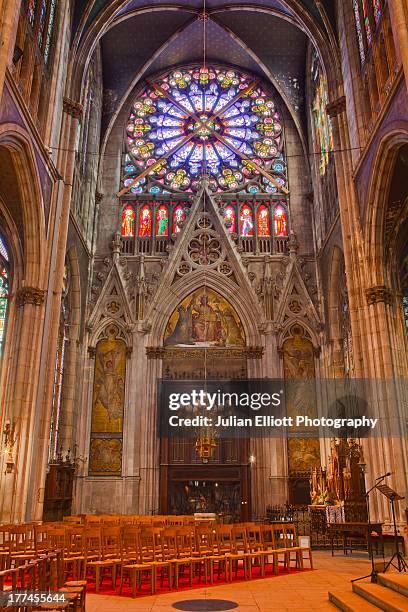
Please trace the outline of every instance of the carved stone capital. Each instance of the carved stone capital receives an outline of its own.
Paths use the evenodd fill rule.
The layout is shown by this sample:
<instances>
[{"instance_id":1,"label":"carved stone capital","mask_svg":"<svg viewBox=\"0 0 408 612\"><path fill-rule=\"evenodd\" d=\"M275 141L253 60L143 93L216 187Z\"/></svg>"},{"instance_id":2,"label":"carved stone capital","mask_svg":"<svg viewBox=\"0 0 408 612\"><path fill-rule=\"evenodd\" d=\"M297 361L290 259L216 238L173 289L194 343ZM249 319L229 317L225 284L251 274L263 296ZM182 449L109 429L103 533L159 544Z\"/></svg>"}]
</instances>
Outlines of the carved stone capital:
<instances>
[{"instance_id":1,"label":"carved stone capital","mask_svg":"<svg viewBox=\"0 0 408 612\"><path fill-rule=\"evenodd\" d=\"M88 346L88 354L90 359L94 359L96 355L96 347L90 346Z\"/></svg>"},{"instance_id":2,"label":"carved stone capital","mask_svg":"<svg viewBox=\"0 0 408 612\"><path fill-rule=\"evenodd\" d=\"M45 291L41 289L33 287L22 287L17 291L16 296L16 302L18 306L23 306L26 304L42 305L44 301L45 297Z\"/></svg>"},{"instance_id":3,"label":"carved stone capital","mask_svg":"<svg viewBox=\"0 0 408 612\"><path fill-rule=\"evenodd\" d=\"M326 113L331 117L335 117L344 112L345 112L346 108L346 98L345 96L341 96L327 105L326 108Z\"/></svg>"},{"instance_id":4,"label":"carved stone capital","mask_svg":"<svg viewBox=\"0 0 408 612\"><path fill-rule=\"evenodd\" d=\"M371 305L382 302L386 304L392 304L394 296L390 289L383 285L374 286L366 290L366 294L367 304Z\"/></svg>"},{"instance_id":5,"label":"carved stone capital","mask_svg":"<svg viewBox=\"0 0 408 612\"><path fill-rule=\"evenodd\" d=\"M82 115L83 111L83 107L80 103L76 102L70 98L64 97L63 102L63 111L75 118L80 118Z\"/></svg>"}]
</instances>

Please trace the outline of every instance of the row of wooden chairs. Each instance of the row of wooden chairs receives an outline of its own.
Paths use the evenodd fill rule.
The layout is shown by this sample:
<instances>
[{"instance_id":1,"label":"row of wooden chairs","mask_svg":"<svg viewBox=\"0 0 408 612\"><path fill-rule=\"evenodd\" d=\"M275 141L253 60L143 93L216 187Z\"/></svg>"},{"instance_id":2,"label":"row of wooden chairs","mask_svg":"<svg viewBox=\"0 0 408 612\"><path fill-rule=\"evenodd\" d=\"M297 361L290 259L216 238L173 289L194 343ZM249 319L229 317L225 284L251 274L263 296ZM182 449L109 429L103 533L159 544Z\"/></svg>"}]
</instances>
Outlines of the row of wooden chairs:
<instances>
[{"instance_id":1,"label":"row of wooden chairs","mask_svg":"<svg viewBox=\"0 0 408 612\"><path fill-rule=\"evenodd\" d=\"M110 581L114 590L120 576L120 593L126 582L130 583L133 597L144 581L149 580L151 593L156 592L159 578L162 586L165 579L170 589L178 588L181 577L187 575L191 586L195 577L213 584L215 574L229 582L242 569L245 580L252 578L254 569L263 577L269 569L277 575L280 566L289 569L294 566L302 569L306 560L312 565L311 549L298 546L295 527L289 524L275 525L259 525L252 523L225 525L170 525L122 524L95 522L81 524L67 521L62 523L14 525L0 527L0 552L5 570L17 569L23 564L30 564L38 556L57 550L62 552L64 578L70 577L77 581L85 581L87 577L93 578L97 593L106 577Z\"/></svg>"},{"instance_id":2,"label":"row of wooden chairs","mask_svg":"<svg viewBox=\"0 0 408 612\"><path fill-rule=\"evenodd\" d=\"M82 580L65 581L63 551L54 551L29 560L4 570L0 571L0 592L7 596L11 592L27 591L33 593L44 592L64 594L64 601L35 604L22 601L17 604L6 607L12 612L31 612L39 610L66 610L70 612L85 612L86 581Z\"/></svg>"},{"instance_id":3,"label":"row of wooden chairs","mask_svg":"<svg viewBox=\"0 0 408 612\"><path fill-rule=\"evenodd\" d=\"M104 514L98 515L72 515L64 517L63 521L72 524L84 524L88 525L95 524L125 524L161 526L177 526L194 525L196 521L193 515L108 515ZM215 520L207 520L207 522L215 522Z\"/></svg>"}]
</instances>

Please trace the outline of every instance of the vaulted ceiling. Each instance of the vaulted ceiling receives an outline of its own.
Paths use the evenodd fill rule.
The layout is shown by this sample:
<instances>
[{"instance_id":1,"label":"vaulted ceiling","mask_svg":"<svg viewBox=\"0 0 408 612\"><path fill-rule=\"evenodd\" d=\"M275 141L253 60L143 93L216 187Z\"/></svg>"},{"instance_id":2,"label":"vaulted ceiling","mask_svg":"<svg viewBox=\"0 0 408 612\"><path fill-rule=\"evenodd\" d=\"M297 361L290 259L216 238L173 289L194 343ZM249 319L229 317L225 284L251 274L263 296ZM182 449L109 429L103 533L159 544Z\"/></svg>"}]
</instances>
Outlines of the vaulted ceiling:
<instances>
[{"instance_id":1,"label":"vaulted ceiling","mask_svg":"<svg viewBox=\"0 0 408 612\"><path fill-rule=\"evenodd\" d=\"M300 16L309 15L323 32L326 18L333 19L333 14L320 12L318 5L333 6L333 2L314 2L310 0L249 0L233 3L223 0L206 0L206 10L210 18L206 23L206 53L208 62L228 64L256 74L276 88L294 115L302 122L304 106L307 47L308 37ZM144 0L131 0L126 3L114 2L117 8L101 40L104 90L109 104L104 108L102 129L106 129L121 102L137 83L142 82L152 74L175 66L203 61L203 23L202 18L203 0ZM107 0L76 0L73 27L79 29L76 39L80 40L109 7ZM293 6L301 13L294 13Z\"/></svg>"}]
</instances>

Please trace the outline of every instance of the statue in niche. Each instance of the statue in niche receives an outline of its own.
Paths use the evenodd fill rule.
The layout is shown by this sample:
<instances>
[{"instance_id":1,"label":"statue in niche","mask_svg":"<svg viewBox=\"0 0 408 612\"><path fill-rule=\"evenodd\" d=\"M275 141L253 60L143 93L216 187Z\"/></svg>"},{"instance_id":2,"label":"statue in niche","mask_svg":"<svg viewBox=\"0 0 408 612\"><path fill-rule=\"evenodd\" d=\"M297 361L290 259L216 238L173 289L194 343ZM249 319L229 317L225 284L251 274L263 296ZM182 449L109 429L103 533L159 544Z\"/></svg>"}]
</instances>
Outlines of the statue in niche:
<instances>
[{"instance_id":1,"label":"statue in niche","mask_svg":"<svg viewBox=\"0 0 408 612\"><path fill-rule=\"evenodd\" d=\"M212 290L201 288L183 300L171 316L166 330L164 342L164 346L244 346L245 340L242 325L237 314L230 304L221 296Z\"/></svg>"}]
</instances>

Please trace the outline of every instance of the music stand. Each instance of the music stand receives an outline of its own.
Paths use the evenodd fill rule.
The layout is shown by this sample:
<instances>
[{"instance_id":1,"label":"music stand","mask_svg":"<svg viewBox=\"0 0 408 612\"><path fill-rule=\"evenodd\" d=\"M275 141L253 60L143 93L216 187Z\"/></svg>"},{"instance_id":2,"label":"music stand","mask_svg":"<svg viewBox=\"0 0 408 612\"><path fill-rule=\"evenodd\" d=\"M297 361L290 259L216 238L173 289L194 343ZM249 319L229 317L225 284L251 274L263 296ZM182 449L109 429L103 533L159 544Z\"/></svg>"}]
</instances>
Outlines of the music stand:
<instances>
[{"instance_id":1,"label":"music stand","mask_svg":"<svg viewBox=\"0 0 408 612\"><path fill-rule=\"evenodd\" d=\"M399 546L398 533L396 524L395 509L394 505L395 501L399 501L405 498L397 493L387 485L383 484L377 484L376 487L386 498L390 500L391 505L395 540L395 551L393 555L385 567L384 571L385 573L391 564L399 572L406 572L408 569L408 567L403 556L399 550ZM397 566L394 562L395 558L397 561Z\"/></svg>"}]
</instances>

